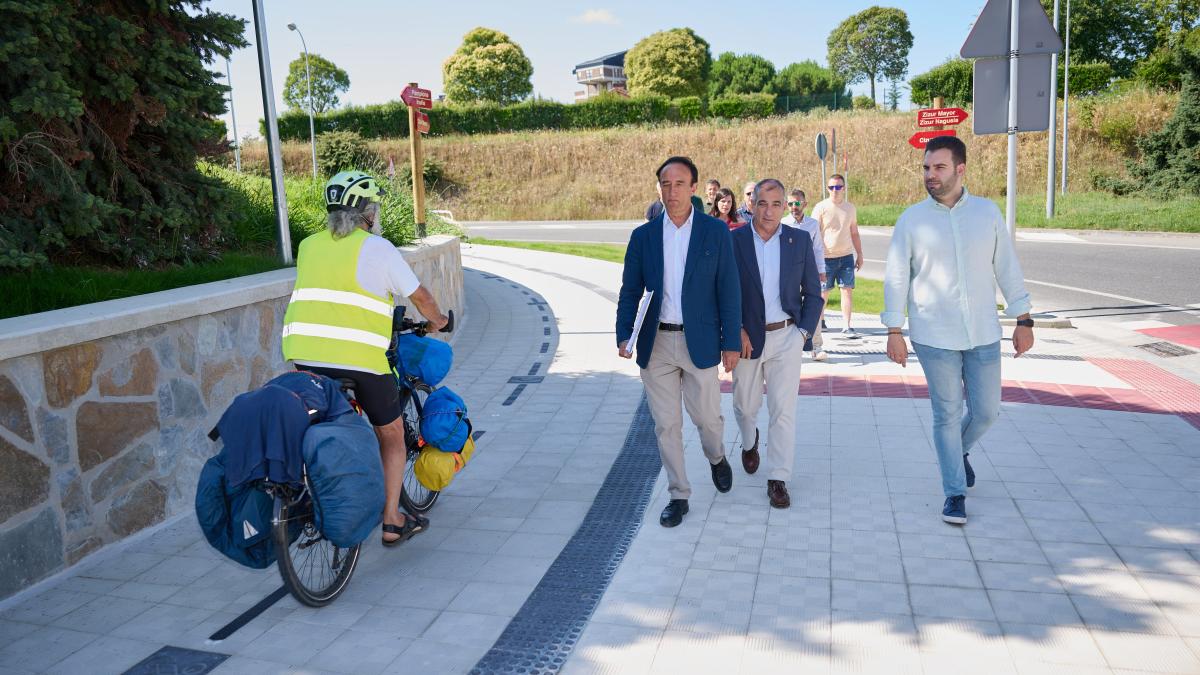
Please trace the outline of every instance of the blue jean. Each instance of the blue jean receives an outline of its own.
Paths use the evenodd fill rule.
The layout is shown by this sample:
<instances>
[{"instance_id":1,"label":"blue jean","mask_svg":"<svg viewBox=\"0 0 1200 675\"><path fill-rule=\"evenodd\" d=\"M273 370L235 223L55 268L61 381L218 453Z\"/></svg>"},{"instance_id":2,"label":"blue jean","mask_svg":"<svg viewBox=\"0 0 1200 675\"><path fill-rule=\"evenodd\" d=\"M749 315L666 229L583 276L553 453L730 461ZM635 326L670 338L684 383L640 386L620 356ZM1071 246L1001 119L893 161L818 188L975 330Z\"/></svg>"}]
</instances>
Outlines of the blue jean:
<instances>
[{"instance_id":1,"label":"blue jean","mask_svg":"<svg viewBox=\"0 0 1200 675\"><path fill-rule=\"evenodd\" d=\"M933 415L933 437L941 471L944 494L948 497L966 494L966 480L963 457L998 418L1001 396L1000 342L990 344L963 351L939 349L914 342L914 347L926 378ZM967 411L964 416L964 389Z\"/></svg>"}]
</instances>

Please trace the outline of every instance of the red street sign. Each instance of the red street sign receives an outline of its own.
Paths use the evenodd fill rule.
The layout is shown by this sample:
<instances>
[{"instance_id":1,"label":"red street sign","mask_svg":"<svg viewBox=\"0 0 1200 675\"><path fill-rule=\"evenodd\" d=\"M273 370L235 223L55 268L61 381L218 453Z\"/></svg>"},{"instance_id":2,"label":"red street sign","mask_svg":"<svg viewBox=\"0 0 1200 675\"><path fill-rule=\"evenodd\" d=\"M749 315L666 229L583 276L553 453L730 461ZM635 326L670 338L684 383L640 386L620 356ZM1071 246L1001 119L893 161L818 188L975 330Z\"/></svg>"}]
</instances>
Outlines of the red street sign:
<instances>
[{"instance_id":1,"label":"red street sign","mask_svg":"<svg viewBox=\"0 0 1200 675\"><path fill-rule=\"evenodd\" d=\"M932 126L947 125L956 125L962 123L968 117L968 113L964 110L960 108L938 108L936 109L924 109L918 110L917 125L920 128Z\"/></svg>"},{"instance_id":2,"label":"red street sign","mask_svg":"<svg viewBox=\"0 0 1200 675\"><path fill-rule=\"evenodd\" d=\"M407 86L401 94L402 101L407 105L412 107L428 109L432 108L431 90L411 86Z\"/></svg>"},{"instance_id":3,"label":"red street sign","mask_svg":"<svg viewBox=\"0 0 1200 675\"><path fill-rule=\"evenodd\" d=\"M933 138L941 136L956 136L955 130L932 130L930 131L920 131L915 133L908 139L908 143L916 149L924 149L926 144Z\"/></svg>"},{"instance_id":4,"label":"red street sign","mask_svg":"<svg viewBox=\"0 0 1200 675\"><path fill-rule=\"evenodd\" d=\"M430 131L430 122L428 114L419 110L416 113L416 127L419 133L424 134L428 134Z\"/></svg>"}]
</instances>

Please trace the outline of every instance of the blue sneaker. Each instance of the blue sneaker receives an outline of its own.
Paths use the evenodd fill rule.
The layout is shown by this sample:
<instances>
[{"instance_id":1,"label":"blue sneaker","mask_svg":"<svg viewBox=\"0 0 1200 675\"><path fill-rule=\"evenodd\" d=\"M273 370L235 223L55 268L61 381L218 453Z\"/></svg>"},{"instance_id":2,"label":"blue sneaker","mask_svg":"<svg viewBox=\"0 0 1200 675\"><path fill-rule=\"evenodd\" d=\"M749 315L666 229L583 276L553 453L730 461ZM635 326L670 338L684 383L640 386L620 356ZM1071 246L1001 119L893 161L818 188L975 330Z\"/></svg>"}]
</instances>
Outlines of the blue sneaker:
<instances>
[{"instance_id":1,"label":"blue sneaker","mask_svg":"<svg viewBox=\"0 0 1200 675\"><path fill-rule=\"evenodd\" d=\"M966 477L966 484L968 488L973 488L975 484L976 480L975 472L974 472L968 459L969 453L964 453L963 458Z\"/></svg>"},{"instance_id":2,"label":"blue sneaker","mask_svg":"<svg viewBox=\"0 0 1200 675\"><path fill-rule=\"evenodd\" d=\"M965 496L959 495L946 498L942 516L943 520L948 523L957 524L964 524L967 522L965 506Z\"/></svg>"}]
</instances>

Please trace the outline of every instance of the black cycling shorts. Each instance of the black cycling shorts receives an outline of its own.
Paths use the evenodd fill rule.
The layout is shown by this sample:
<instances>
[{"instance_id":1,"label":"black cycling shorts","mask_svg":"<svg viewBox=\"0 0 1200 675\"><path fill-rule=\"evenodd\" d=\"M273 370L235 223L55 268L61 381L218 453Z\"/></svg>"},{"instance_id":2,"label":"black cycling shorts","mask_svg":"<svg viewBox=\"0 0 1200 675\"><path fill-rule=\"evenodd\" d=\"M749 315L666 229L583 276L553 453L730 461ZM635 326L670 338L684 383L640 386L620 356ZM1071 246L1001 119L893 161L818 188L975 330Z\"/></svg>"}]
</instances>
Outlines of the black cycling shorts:
<instances>
[{"instance_id":1,"label":"black cycling shorts","mask_svg":"<svg viewBox=\"0 0 1200 675\"><path fill-rule=\"evenodd\" d=\"M360 371L335 368L304 365L297 364L295 369L313 372L330 378L337 381L343 378L353 380L355 398L364 411L371 424L377 427L386 426L401 416L402 409L396 377L392 374L377 374Z\"/></svg>"}]
</instances>

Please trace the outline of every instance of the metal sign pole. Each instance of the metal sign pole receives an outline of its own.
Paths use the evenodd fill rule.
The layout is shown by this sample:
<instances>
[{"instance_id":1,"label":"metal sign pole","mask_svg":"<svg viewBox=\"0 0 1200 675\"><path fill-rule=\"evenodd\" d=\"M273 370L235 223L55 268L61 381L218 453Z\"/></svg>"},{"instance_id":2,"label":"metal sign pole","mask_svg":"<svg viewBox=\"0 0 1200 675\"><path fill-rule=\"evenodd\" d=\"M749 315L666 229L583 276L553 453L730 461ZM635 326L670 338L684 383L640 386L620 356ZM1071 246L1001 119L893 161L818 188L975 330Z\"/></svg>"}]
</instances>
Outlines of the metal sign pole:
<instances>
[{"instance_id":1,"label":"metal sign pole","mask_svg":"<svg viewBox=\"0 0 1200 675\"><path fill-rule=\"evenodd\" d=\"M262 0L252 0L254 12L254 20L265 117L267 150L278 229L279 256L284 266L293 264L286 196L283 180L283 168L275 107L266 33L266 23Z\"/></svg>"},{"instance_id":2,"label":"metal sign pole","mask_svg":"<svg viewBox=\"0 0 1200 675\"><path fill-rule=\"evenodd\" d=\"M1056 162L1057 124L1057 68L1058 60L1057 53L1053 53L1051 57L1050 112L1048 140L1047 176L1046 189L1046 219L1053 219L1055 212L1055 184ZM1055 0L1054 5L1053 25L1056 33L1059 28L1059 0Z\"/></svg>"},{"instance_id":3,"label":"metal sign pole","mask_svg":"<svg viewBox=\"0 0 1200 675\"><path fill-rule=\"evenodd\" d=\"M232 93L232 83L230 71L230 60L226 57L227 75L227 82L229 86L229 104L232 121L233 143L236 171L240 173L242 169L241 163L240 146L240 141L238 136L236 120L236 114L234 107Z\"/></svg>"},{"instance_id":4,"label":"metal sign pole","mask_svg":"<svg viewBox=\"0 0 1200 675\"><path fill-rule=\"evenodd\" d=\"M1064 99L1063 114L1061 190L1062 194L1067 194L1068 176L1068 134L1069 120L1068 116L1069 106L1069 76L1070 62L1069 45L1071 26L1071 2L1067 0L1065 25L1066 31L1064 65L1064 80L1063 95Z\"/></svg>"},{"instance_id":5,"label":"metal sign pole","mask_svg":"<svg viewBox=\"0 0 1200 675\"><path fill-rule=\"evenodd\" d=\"M1020 2L1016 0L1011 0L1009 69L1008 134L1008 167L1006 197L1006 223L1011 237L1015 240L1016 218L1017 164L1018 100L1019 46L1019 25Z\"/></svg>"}]
</instances>

